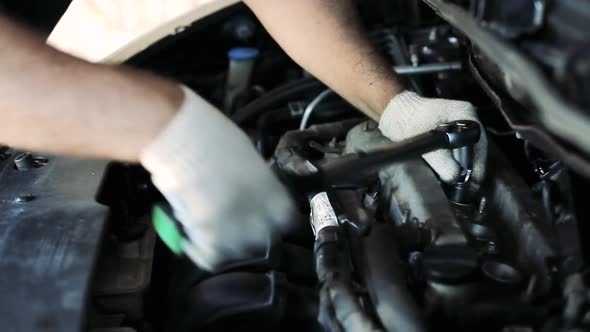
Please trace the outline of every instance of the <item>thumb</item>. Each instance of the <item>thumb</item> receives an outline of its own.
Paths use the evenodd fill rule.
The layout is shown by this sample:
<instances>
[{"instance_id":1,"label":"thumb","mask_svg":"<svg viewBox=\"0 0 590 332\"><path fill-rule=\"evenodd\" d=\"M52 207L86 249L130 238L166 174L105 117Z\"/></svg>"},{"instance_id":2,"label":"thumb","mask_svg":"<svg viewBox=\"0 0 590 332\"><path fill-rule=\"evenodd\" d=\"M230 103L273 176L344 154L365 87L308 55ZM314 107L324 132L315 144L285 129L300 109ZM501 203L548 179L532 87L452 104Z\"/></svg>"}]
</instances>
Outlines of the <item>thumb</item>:
<instances>
[{"instance_id":1,"label":"thumb","mask_svg":"<svg viewBox=\"0 0 590 332\"><path fill-rule=\"evenodd\" d=\"M424 160L430 165L439 176L443 182L448 183L455 181L459 178L460 174L461 168L459 164L454 158L452 154L451 150L437 150L423 155Z\"/></svg>"}]
</instances>

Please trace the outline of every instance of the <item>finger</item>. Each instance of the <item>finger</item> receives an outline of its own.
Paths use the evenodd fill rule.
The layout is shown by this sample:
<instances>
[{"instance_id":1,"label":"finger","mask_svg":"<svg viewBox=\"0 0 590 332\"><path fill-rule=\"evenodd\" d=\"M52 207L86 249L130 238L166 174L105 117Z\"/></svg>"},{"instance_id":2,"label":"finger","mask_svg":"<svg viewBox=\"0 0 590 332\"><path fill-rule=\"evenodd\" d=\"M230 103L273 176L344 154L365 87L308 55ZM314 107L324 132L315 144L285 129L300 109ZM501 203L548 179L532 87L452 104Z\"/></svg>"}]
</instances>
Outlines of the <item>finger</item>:
<instances>
[{"instance_id":1,"label":"finger","mask_svg":"<svg viewBox=\"0 0 590 332\"><path fill-rule=\"evenodd\" d=\"M183 243L183 251L186 256L200 268L207 271L214 271L217 267L217 258L212 255L204 254L202 250L203 248L196 244L199 243L192 240Z\"/></svg>"},{"instance_id":2,"label":"finger","mask_svg":"<svg viewBox=\"0 0 590 332\"><path fill-rule=\"evenodd\" d=\"M439 150L423 155L424 160L430 165L439 176L442 181L446 183L449 183L457 181L460 175L461 168L458 162L454 158L450 150Z\"/></svg>"}]
</instances>

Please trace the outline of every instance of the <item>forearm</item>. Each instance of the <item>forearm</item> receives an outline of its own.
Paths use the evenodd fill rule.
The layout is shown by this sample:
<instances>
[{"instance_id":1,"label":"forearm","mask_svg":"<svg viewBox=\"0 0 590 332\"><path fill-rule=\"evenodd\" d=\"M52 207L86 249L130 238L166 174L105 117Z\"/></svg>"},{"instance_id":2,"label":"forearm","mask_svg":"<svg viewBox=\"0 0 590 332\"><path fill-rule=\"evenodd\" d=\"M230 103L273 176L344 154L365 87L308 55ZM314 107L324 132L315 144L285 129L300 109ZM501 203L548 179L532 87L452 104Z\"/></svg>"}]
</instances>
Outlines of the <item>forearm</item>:
<instances>
[{"instance_id":1,"label":"forearm","mask_svg":"<svg viewBox=\"0 0 590 332\"><path fill-rule=\"evenodd\" d=\"M131 161L136 161L142 148L155 138L171 119L182 102L183 92L173 83L148 74L132 70L88 63L72 57L46 46L42 39L0 16L0 44L7 46L0 50L0 106L6 126L0 132L0 143L24 149L51 153Z\"/></svg>"},{"instance_id":2,"label":"forearm","mask_svg":"<svg viewBox=\"0 0 590 332\"><path fill-rule=\"evenodd\" d=\"M387 62L370 43L359 21L352 0L245 0L244 2L253 10L267 29L291 57L302 66L366 114L377 120L391 99L401 90L401 86Z\"/></svg>"}]
</instances>

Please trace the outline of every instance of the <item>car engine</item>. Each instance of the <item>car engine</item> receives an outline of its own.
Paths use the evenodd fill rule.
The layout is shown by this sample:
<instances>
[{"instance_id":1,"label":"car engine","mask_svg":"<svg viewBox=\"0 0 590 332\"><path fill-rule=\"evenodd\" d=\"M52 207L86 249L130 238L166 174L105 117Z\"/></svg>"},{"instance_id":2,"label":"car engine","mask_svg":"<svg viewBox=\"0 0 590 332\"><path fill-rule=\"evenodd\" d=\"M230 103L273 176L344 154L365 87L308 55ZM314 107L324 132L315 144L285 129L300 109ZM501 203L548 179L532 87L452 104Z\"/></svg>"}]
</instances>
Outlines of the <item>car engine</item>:
<instances>
[{"instance_id":1,"label":"car engine","mask_svg":"<svg viewBox=\"0 0 590 332\"><path fill-rule=\"evenodd\" d=\"M236 329L267 331L581 331L590 328L590 293L587 287L588 225L584 225L589 210L585 203L590 173L590 144L588 47L590 40L585 27L590 17L590 4L573 1L396 1L359 1L358 7L370 38L389 60L406 87L428 97L468 100L477 107L482 127L465 120L450 123L407 141L392 143L380 134L377 123L367 118L292 61L271 38L251 12L242 4L234 5L181 29L130 59L127 64L178 80L199 92L247 132L255 146L290 191L298 207L287 232L250 259L233 263L213 274L198 269L185 257L174 255L157 236L150 219L152 206L164 200L151 184L147 172L136 165L40 156L6 147L0 155L3 215L0 219L0 248L1 292L9 301L0 301L0 316L18 331L226 331ZM463 180L450 185L442 183L419 155L441 148L452 149L462 167ZM486 181L477 187L469 180L473 146L482 133L489 139ZM252 61L231 61L236 52Z\"/></svg>"}]
</instances>

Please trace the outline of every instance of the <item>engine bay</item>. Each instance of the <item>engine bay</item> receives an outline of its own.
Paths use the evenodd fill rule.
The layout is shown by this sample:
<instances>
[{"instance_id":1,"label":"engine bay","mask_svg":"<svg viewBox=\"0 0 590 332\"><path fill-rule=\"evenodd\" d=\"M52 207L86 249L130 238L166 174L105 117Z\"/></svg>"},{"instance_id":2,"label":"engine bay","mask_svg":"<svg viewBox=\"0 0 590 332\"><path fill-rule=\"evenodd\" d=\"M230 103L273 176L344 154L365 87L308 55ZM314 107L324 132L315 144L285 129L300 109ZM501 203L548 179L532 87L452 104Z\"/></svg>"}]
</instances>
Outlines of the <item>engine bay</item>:
<instances>
[{"instance_id":1,"label":"engine bay","mask_svg":"<svg viewBox=\"0 0 590 332\"><path fill-rule=\"evenodd\" d=\"M363 1L358 7L372 42L381 50L408 88L428 97L468 100L477 107L483 128L466 121L453 122L410 140L392 143L381 134L377 125L292 61L278 46L244 4L233 5L166 38L129 60L127 64L173 78L196 90L242 128L291 193L298 207L285 234L249 259L234 262L213 274L200 270L185 257L174 255L158 237L151 223L151 206L163 200L150 182L148 173L137 165L72 160L55 156L38 156L6 148L1 154L4 167L0 177L7 220L29 220L40 213L48 220L60 220L71 234L68 245L55 245L47 235L46 247L35 247L37 233L43 227L0 222L2 232L22 230L12 247L27 245L27 250L13 250L10 256L41 255L24 265L4 258L0 266L11 267L17 280L19 271L39 270L39 278L61 292L70 291L70 303L62 299L55 313L42 309L59 296L32 275L18 296L37 297L45 289L23 330L65 330L74 325L90 331L224 331L235 329L266 331L564 331L581 331L590 327L586 264L588 250L585 201L590 165L582 132L563 136L549 116L538 116L530 85L506 78L507 66L490 58L488 47L454 22L437 1ZM459 1L454 4L479 21L490 33L520 52L543 73L573 109L587 106L588 73L578 50L566 65L554 61L566 40L572 44L580 37L572 30L576 20L561 24L571 8L568 1L552 5L542 1L518 1L504 8L489 1ZM463 169L461 182L444 184L419 155L441 148L452 149ZM489 143L486 180L479 186L469 181L473 144L485 133ZM228 53L240 48L257 51L246 82L235 84ZM556 44L553 31L570 31ZM70 269L66 259L87 262ZM14 310L2 303L0 313ZM50 270L52 279L40 272Z\"/></svg>"}]
</instances>

